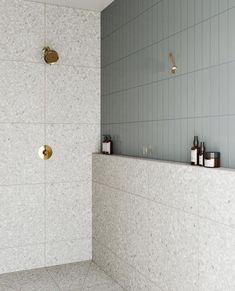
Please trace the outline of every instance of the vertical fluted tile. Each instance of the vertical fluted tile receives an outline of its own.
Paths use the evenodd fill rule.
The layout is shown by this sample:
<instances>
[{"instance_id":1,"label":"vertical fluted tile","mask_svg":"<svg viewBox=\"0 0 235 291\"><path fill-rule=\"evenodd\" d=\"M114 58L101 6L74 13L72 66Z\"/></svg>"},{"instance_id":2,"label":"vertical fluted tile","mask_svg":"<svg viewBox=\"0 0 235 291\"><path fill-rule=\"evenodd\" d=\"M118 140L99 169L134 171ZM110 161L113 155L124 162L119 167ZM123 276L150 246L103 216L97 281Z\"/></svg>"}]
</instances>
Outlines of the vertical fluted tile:
<instances>
[{"instance_id":1,"label":"vertical fluted tile","mask_svg":"<svg viewBox=\"0 0 235 291\"><path fill-rule=\"evenodd\" d=\"M117 26L109 27L111 35L107 36L113 43L112 49L116 55L110 58L115 62L110 66L109 70L103 68L103 92L118 92L121 96L127 89L139 90L140 94L139 121L150 120L154 121L161 120L167 131L163 133L165 144L164 153L160 156L180 161L183 153L169 148L169 123L168 119L181 119L177 126L180 130L180 135L183 140L187 139L191 128L185 122L184 118L197 118L198 134L203 134L202 123L205 125L206 136L209 144L215 143L216 147L220 141L216 142L209 133L210 123L209 119L198 120L200 118L214 116L224 116L234 111L233 84L232 80L234 73L232 69L234 57L234 38L233 34L234 10L233 0L229 1L211 0L198 0L180 1L165 0L155 3L151 7L141 2L129 1L126 6L121 2L110 5L109 12L105 11L104 14L108 19L119 13L119 5L126 11L125 16L126 22L120 22L117 35ZM129 99L121 111L114 97L111 104L116 121L124 123L132 121L132 117L125 119L126 116L133 116L136 100ZM170 70L172 65L169 60L169 52L173 53L177 67L176 77L179 77L180 82L175 79ZM146 88L152 84L153 97L151 109L149 103L149 92ZM124 154L128 143L128 154L131 154L131 142L125 141L123 147L125 144ZM116 56L120 51L124 52L122 61L116 61ZM159 85L159 81L164 81L160 84L164 89L155 90ZM123 123L122 132L126 134L127 128ZM120 19L120 14L116 20L111 21L117 24ZM226 147L221 146L220 151L225 153ZM106 51L108 48L107 39L104 43ZM230 66L230 71L226 71L226 66ZM143 7L150 8L142 11ZM120 153L122 147L119 142ZM181 123L185 124L182 130ZM187 103L185 96L187 90Z\"/></svg>"}]
</instances>

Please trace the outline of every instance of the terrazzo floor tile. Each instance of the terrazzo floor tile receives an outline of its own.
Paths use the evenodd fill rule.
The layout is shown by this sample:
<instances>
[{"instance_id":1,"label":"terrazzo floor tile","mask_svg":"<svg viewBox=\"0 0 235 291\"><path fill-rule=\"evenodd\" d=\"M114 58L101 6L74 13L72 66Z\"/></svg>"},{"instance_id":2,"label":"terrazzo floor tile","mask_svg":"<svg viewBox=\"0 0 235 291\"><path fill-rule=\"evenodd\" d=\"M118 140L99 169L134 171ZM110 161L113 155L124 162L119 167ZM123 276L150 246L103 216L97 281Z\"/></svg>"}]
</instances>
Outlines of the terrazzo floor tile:
<instances>
[{"instance_id":1,"label":"terrazzo floor tile","mask_svg":"<svg viewBox=\"0 0 235 291\"><path fill-rule=\"evenodd\" d=\"M16 291L58 291L59 289L53 280L48 273L46 269L37 269L33 270L19 272L11 273L0 275L0 291L11 291L9 290Z\"/></svg>"},{"instance_id":2,"label":"terrazzo floor tile","mask_svg":"<svg viewBox=\"0 0 235 291\"><path fill-rule=\"evenodd\" d=\"M0 275L0 291L119 291L124 290L116 283L95 264L89 261L84 262L62 265L26 271L4 274Z\"/></svg>"}]
</instances>

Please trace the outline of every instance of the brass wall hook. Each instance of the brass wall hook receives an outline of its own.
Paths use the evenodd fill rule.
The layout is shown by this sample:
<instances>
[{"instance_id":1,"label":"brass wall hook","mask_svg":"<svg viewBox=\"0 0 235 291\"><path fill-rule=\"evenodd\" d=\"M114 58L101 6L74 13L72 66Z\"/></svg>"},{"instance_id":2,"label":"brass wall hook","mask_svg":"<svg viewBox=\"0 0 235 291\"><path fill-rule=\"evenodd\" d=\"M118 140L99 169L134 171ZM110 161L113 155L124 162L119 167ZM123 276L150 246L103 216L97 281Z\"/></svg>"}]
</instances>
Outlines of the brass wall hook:
<instances>
[{"instance_id":1,"label":"brass wall hook","mask_svg":"<svg viewBox=\"0 0 235 291\"><path fill-rule=\"evenodd\" d=\"M171 73L174 74L176 73L177 69L177 67L175 63L175 59L173 55L173 53L169 53L169 58L171 66Z\"/></svg>"},{"instance_id":2,"label":"brass wall hook","mask_svg":"<svg viewBox=\"0 0 235 291\"><path fill-rule=\"evenodd\" d=\"M50 159L53 153L52 148L48 145L44 145L40 147L38 151L38 154L41 159L46 160Z\"/></svg>"},{"instance_id":3,"label":"brass wall hook","mask_svg":"<svg viewBox=\"0 0 235 291\"><path fill-rule=\"evenodd\" d=\"M54 50L50 49L50 47L44 47L43 49L43 53L44 59L47 64L52 64L56 63L59 59L59 57L58 53Z\"/></svg>"}]
</instances>

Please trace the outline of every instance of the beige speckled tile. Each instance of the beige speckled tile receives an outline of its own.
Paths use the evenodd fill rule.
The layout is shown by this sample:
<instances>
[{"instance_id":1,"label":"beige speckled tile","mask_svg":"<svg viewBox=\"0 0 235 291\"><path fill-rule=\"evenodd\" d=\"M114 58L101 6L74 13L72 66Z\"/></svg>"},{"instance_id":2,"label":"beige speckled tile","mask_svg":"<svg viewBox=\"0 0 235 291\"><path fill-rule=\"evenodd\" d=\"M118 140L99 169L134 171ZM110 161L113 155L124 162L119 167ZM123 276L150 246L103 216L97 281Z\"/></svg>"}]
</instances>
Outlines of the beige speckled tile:
<instances>
[{"instance_id":1,"label":"beige speckled tile","mask_svg":"<svg viewBox=\"0 0 235 291\"><path fill-rule=\"evenodd\" d=\"M149 194L146 193L146 197L169 206L178 208L185 211L195 214L198 214L198 195L200 194L198 190L198 168L190 167L186 165L162 162L156 162L152 161L148 169L149 177Z\"/></svg>"},{"instance_id":2,"label":"beige speckled tile","mask_svg":"<svg viewBox=\"0 0 235 291\"><path fill-rule=\"evenodd\" d=\"M43 122L43 114L44 104L43 100L44 96L44 67L42 64L22 63L17 62L1 61L0 72L0 80L1 78L0 87L1 104L0 111L0 122Z\"/></svg>"},{"instance_id":3,"label":"beige speckled tile","mask_svg":"<svg viewBox=\"0 0 235 291\"><path fill-rule=\"evenodd\" d=\"M197 217L183 212L176 209L167 207L139 197L98 184L94 184L93 201L93 237L112 250L115 254L159 286L163 289L170 289L174 286L186 291L190 285L191 290L197 290L198 243L197 235L198 231ZM181 277L188 278L181 283Z\"/></svg>"},{"instance_id":4,"label":"beige speckled tile","mask_svg":"<svg viewBox=\"0 0 235 291\"><path fill-rule=\"evenodd\" d=\"M131 291L161 291L161 289L159 288L144 276L141 274L134 268L129 265L123 260L116 256L115 254L95 240L93 240L93 258L96 263L104 269L107 274L108 274L126 290Z\"/></svg>"},{"instance_id":5,"label":"beige speckled tile","mask_svg":"<svg viewBox=\"0 0 235 291\"><path fill-rule=\"evenodd\" d=\"M125 158L117 156L93 155L93 180L99 183L105 184L118 189L135 194L145 196L148 190L148 174L146 170L149 162L144 160L137 159L131 158Z\"/></svg>"},{"instance_id":6,"label":"beige speckled tile","mask_svg":"<svg viewBox=\"0 0 235 291\"><path fill-rule=\"evenodd\" d=\"M44 143L44 134L43 125L39 124L8 124L0 124L0 138L1 142L0 153L0 184L8 185L11 184L20 184L39 183L44 182L44 164L42 160L38 157L38 150L40 146Z\"/></svg>"},{"instance_id":7,"label":"beige speckled tile","mask_svg":"<svg viewBox=\"0 0 235 291\"><path fill-rule=\"evenodd\" d=\"M44 41L44 5L37 3L31 3L26 1L20 0L12 0L10 1L4 0L0 2L0 27L1 43L5 45L0 45L0 53L1 59L12 60L26 61L33 62L42 62L42 58L41 53L43 47Z\"/></svg>"},{"instance_id":8,"label":"beige speckled tile","mask_svg":"<svg viewBox=\"0 0 235 291\"><path fill-rule=\"evenodd\" d=\"M76 262L91 260L92 256L92 245L91 238L86 239L68 240L64 241L46 242L46 266L50 266L62 264L66 264ZM90 231L90 229L87 230Z\"/></svg>"},{"instance_id":9,"label":"beige speckled tile","mask_svg":"<svg viewBox=\"0 0 235 291\"><path fill-rule=\"evenodd\" d=\"M91 264L88 274L85 281L84 287L88 289L93 286L107 284L109 284L113 282L113 280L100 269L96 264L92 263Z\"/></svg>"},{"instance_id":10,"label":"beige speckled tile","mask_svg":"<svg viewBox=\"0 0 235 291\"><path fill-rule=\"evenodd\" d=\"M47 122L67 123L94 123L98 124L100 121L100 76L99 69L62 66L51 66L46 68L47 83L46 88L47 94L46 118Z\"/></svg>"},{"instance_id":11,"label":"beige speckled tile","mask_svg":"<svg viewBox=\"0 0 235 291\"><path fill-rule=\"evenodd\" d=\"M91 238L91 230L92 218L91 207L92 203L91 184L88 182L82 182L80 183L62 183L48 184L46 187L46 235L48 242L72 240L87 239Z\"/></svg>"},{"instance_id":12,"label":"beige speckled tile","mask_svg":"<svg viewBox=\"0 0 235 291\"><path fill-rule=\"evenodd\" d=\"M76 9L63 7L58 7L47 5L46 10L46 39L49 44L60 53L60 59L59 64L74 65L97 67L101 66L100 65L100 13L96 12Z\"/></svg>"},{"instance_id":13,"label":"beige speckled tile","mask_svg":"<svg viewBox=\"0 0 235 291\"><path fill-rule=\"evenodd\" d=\"M53 155L51 159L47 161L46 168L46 179L48 183L78 181L80 182L91 181L92 157L92 152L97 152L99 148L100 132L99 134L100 125L54 124L47 125L47 143L51 145L53 149Z\"/></svg>"},{"instance_id":14,"label":"beige speckled tile","mask_svg":"<svg viewBox=\"0 0 235 291\"><path fill-rule=\"evenodd\" d=\"M54 280L58 284L59 288L65 291L72 290L77 288L81 288L81 286L83 286L85 279L88 273L91 262L87 260L87 262L74 263L65 265L61 265L53 267L48 267L47 269L49 273Z\"/></svg>"},{"instance_id":15,"label":"beige speckled tile","mask_svg":"<svg viewBox=\"0 0 235 291\"><path fill-rule=\"evenodd\" d=\"M38 269L13 273L6 274L0 275L0 291L5 291L3 288L8 287L7 291L9 290L32 291L59 291L59 289L48 273L45 268L41 269Z\"/></svg>"},{"instance_id":16,"label":"beige speckled tile","mask_svg":"<svg viewBox=\"0 0 235 291\"><path fill-rule=\"evenodd\" d=\"M235 282L234 280L235 272L234 268L235 264L235 232L232 228L213 222L209 221L205 219L200 219L199 223L199 290L202 291L217 291L226 290L230 291L235 290Z\"/></svg>"},{"instance_id":17,"label":"beige speckled tile","mask_svg":"<svg viewBox=\"0 0 235 291\"><path fill-rule=\"evenodd\" d=\"M199 215L203 217L211 219L220 223L223 223L231 227L235 227L235 198L234 194L235 184L235 172L233 171L219 170L203 169L199 177L198 191L199 201Z\"/></svg>"}]
</instances>

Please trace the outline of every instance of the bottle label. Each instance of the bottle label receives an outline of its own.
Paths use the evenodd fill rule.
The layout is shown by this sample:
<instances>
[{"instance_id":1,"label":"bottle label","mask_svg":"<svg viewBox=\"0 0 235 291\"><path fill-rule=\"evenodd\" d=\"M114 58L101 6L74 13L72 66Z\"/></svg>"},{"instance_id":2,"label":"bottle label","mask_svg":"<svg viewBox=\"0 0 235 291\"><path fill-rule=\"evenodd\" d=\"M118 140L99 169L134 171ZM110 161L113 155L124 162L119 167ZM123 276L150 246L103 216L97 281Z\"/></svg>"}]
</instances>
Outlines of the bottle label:
<instances>
[{"instance_id":1,"label":"bottle label","mask_svg":"<svg viewBox=\"0 0 235 291\"><path fill-rule=\"evenodd\" d=\"M197 155L198 151L196 148L195 150L191 150L191 162L195 163L196 165L197 163Z\"/></svg>"},{"instance_id":2,"label":"bottle label","mask_svg":"<svg viewBox=\"0 0 235 291\"><path fill-rule=\"evenodd\" d=\"M107 152L107 144L108 143L104 142L102 144L102 151L103 153Z\"/></svg>"},{"instance_id":3,"label":"bottle label","mask_svg":"<svg viewBox=\"0 0 235 291\"><path fill-rule=\"evenodd\" d=\"M106 145L106 151L109 155L111 152L111 142L107 142Z\"/></svg>"},{"instance_id":4,"label":"bottle label","mask_svg":"<svg viewBox=\"0 0 235 291\"><path fill-rule=\"evenodd\" d=\"M210 159L209 161L209 159L205 159L205 163L204 161L205 165L205 167L214 168L215 166L215 160L214 159Z\"/></svg>"},{"instance_id":5,"label":"bottle label","mask_svg":"<svg viewBox=\"0 0 235 291\"><path fill-rule=\"evenodd\" d=\"M203 162L204 158L203 160L203 155L200 155L199 158L199 165L203 166Z\"/></svg>"}]
</instances>

